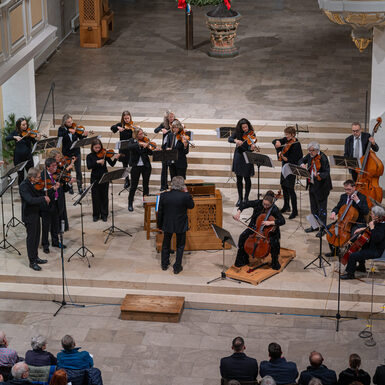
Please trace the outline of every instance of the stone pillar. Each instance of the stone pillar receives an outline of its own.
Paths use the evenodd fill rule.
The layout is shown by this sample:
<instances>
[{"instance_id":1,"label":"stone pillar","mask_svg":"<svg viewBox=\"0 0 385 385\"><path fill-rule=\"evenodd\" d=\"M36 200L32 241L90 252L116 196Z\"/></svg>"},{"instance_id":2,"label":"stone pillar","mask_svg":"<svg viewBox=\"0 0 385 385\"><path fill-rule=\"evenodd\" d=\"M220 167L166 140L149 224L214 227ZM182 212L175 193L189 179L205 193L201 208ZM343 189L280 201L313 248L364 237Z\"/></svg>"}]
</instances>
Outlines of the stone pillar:
<instances>
[{"instance_id":1,"label":"stone pillar","mask_svg":"<svg viewBox=\"0 0 385 385\"><path fill-rule=\"evenodd\" d=\"M372 66L371 98L370 101L370 119L371 123L369 129L372 129L377 117L381 116L383 120L382 126L374 137L380 148L377 155L385 165L385 31L381 31L380 29L374 28L373 35ZM383 175L380 179L380 186L385 190L385 176Z\"/></svg>"}]
</instances>

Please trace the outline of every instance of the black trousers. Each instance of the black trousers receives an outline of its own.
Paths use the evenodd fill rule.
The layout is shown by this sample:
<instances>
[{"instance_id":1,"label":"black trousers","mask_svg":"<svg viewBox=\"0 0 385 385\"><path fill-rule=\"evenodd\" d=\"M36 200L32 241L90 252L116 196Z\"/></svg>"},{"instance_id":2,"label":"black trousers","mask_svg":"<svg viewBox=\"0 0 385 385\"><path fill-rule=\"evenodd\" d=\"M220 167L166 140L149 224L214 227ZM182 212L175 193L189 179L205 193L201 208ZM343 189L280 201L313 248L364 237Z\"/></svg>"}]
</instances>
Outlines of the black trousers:
<instances>
[{"instance_id":1,"label":"black trousers","mask_svg":"<svg viewBox=\"0 0 385 385\"><path fill-rule=\"evenodd\" d=\"M141 175L142 175L143 191L143 196L148 195L149 195L149 182L152 170L151 167L139 166L133 166L131 170L131 183L128 201L132 205L139 181Z\"/></svg>"},{"instance_id":2,"label":"black trousers","mask_svg":"<svg viewBox=\"0 0 385 385\"><path fill-rule=\"evenodd\" d=\"M107 218L108 214L109 202L108 192L109 188L109 183L99 184L97 181L93 186L91 192L92 196L92 200L93 218Z\"/></svg>"},{"instance_id":3,"label":"black trousers","mask_svg":"<svg viewBox=\"0 0 385 385\"><path fill-rule=\"evenodd\" d=\"M186 175L187 167L181 167L183 168L178 167L173 163L169 165L171 179L175 176L181 176L185 179L186 179Z\"/></svg>"},{"instance_id":4,"label":"black trousers","mask_svg":"<svg viewBox=\"0 0 385 385\"><path fill-rule=\"evenodd\" d=\"M82 186L82 178L81 161L81 152L77 157L74 163L74 168L75 168L77 184L78 188L81 188Z\"/></svg>"},{"instance_id":5,"label":"black trousers","mask_svg":"<svg viewBox=\"0 0 385 385\"><path fill-rule=\"evenodd\" d=\"M33 263L37 260L38 256L38 249L40 238L41 227L40 222L40 217L41 216L37 215L29 219L28 223L25 223L27 235L26 240L27 251L29 262Z\"/></svg>"},{"instance_id":6,"label":"black trousers","mask_svg":"<svg viewBox=\"0 0 385 385\"><path fill-rule=\"evenodd\" d=\"M52 204L54 205L53 209L49 211L42 211L42 247L49 247L49 233L51 233L51 239L52 245L56 245L59 243L59 239L58 234L60 226L60 220L58 207L56 200Z\"/></svg>"},{"instance_id":7,"label":"black trousers","mask_svg":"<svg viewBox=\"0 0 385 385\"><path fill-rule=\"evenodd\" d=\"M22 184L21 183L25 178L25 172L29 172L28 171L32 166L33 168L33 159L31 158L26 165L23 170L19 171L18 174L18 185ZM22 162L23 161L19 162L16 163L14 160L14 164L17 165L17 164Z\"/></svg>"},{"instance_id":8,"label":"black trousers","mask_svg":"<svg viewBox=\"0 0 385 385\"><path fill-rule=\"evenodd\" d=\"M354 274L354 273L356 269L357 261L361 266L365 266L365 261L368 259L373 259L378 258L382 255L378 251L367 248L354 253L350 256L347 264L346 271L349 274Z\"/></svg>"},{"instance_id":9,"label":"black trousers","mask_svg":"<svg viewBox=\"0 0 385 385\"><path fill-rule=\"evenodd\" d=\"M163 232L164 236L162 245L161 258L161 263L162 267L167 267L169 264L171 240L174 233ZM186 233L184 232L182 233L176 233L176 258L175 262L173 266L175 268L179 268L182 264L182 259L186 241Z\"/></svg>"},{"instance_id":10,"label":"black trousers","mask_svg":"<svg viewBox=\"0 0 385 385\"><path fill-rule=\"evenodd\" d=\"M311 214L316 215L322 220L322 222L326 224L327 211L327 207L328 195L325 199L320 199L317 193L317 190L313 189L309 189L310 205Z\"/></svg>"},{"instance_id":11,"label":"black trousers","mask_svg":"<svg viewBox=\"0 0 385 385\"><path fill-rule=\"evenodd\" d=\"M162 162L161 177L161 190L167 190L168 188L168 165L166 161L164 162Z\"/></svg>"},{"instance_id":12,"label":"black trousers","mask_svg":"<svg viewBox=\"0 0 385 385\"><path fill-rule=\"evenodd\" d=\"M249 255L245 252L244 247L245 243L249 236L254 232L249 229L247 229L241 233L239 237L238 244L238 249L235 263L234 263L236 267L244 266L249 264ZM272 264L278 263L278 259L280 250L280 245L279 238L273 235L270 238Z\"/></svg>"},{"instance_id":13,"label":"black trousers","mask_svg":"<svg viewBox=\"0 0 385 385\"><path fill-rule=\"evenodd\" d=\"M295 181L296 179L294 175L290 175L286 178L284 178L281 174L281 186L283 194L284 200L284 207L286 208L290 208L290 200L291 202L292 210L295 214L298 210L297 209L297 196L295 190Z\"/></svg>"},{"instance_id":14,"label":"black trousers","mask_svg":"<svg viewBox=\"0 0 385 385\"><path fill-rule=\"evenodd\" d=\"M251 188L251 177L247 177L238 175L236 175L237 181L237 186L238 196L239 200L243 200L243 178L245 181L245 191L244 200L246 201L248 200Z\"/></svg>"}]
</instances>

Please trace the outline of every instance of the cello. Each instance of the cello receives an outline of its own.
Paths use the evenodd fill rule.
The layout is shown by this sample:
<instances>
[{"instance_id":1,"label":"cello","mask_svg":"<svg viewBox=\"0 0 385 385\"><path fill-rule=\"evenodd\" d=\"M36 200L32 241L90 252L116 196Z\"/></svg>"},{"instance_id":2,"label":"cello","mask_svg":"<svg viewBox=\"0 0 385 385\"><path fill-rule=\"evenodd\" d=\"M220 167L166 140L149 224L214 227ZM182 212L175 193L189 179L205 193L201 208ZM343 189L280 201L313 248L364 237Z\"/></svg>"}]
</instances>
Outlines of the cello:
<instances>
[{"instance_id":1,"label":"cello","mask_svg":"<svg viewBox=\"0 0 385 385\"><path fill-rule=\"evenodd\" d=\"M381 203L383 195L382 194L382 189L379 185L379 177L383 174L384 170L384 166L380 159L377 156L373 150L372 152L370 143L368 143L365 153L360 159L362 165L361 169L355 169L358 175L356 183L357 190L366 196L369 208L370 208L374 205L370 199L371 198ZM375 133L377 133L378 129L381 125L382 121L381 117L377 117L377 122L373 128L371 135L373 137Z\"/></svg>"}]
</instances>

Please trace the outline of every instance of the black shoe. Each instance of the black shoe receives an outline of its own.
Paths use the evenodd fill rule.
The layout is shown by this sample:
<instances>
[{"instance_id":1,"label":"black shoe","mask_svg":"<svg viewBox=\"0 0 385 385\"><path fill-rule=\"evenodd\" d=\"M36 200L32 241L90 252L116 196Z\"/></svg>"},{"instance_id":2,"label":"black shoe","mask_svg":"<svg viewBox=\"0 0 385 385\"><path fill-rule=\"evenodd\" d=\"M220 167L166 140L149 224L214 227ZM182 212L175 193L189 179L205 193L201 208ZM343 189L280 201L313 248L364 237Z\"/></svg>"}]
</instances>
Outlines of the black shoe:
<instances>
[{"instance_id":1,"label":"black shoe","mask_svg":"<svg viewBox=\"0 0 385 385\"><path fill-rule=\"evenodd\" d=\"M281 213L290 212L291 211L290 206L284 206L280 211Z\"/></svg>"},{"instance_id":2,"label":"black shoe","mask_svg":"<svg viewBox=\"0 0 385 385\"><path fill-rule=\"evenodd\" d=\"M59 248L63 248L63 249L67 248L67 246L63 244L63 246L60 242L58 243L52 244L53 247Z\"/></svg>"},{"instance_id":3,"label":"black shoe","mask_svg":"<svg viewBox=\"0 0 385 385\"><path fill-rule=\"evenodd\" d=\"M98 217L93 217L93 221L96 222L101 218Z\"/></svg>"},{"instance_id":4,"label":"black shoe","mask_svg":"<svg viewBox=\"0 0 385 385\"><path fill-rule=\"evenodd\" d=\"M29 266L32 269L36 271L41 271L42 269L35 261L34 263L30 263Z\"/></svg>"},{"instance_id":5,"label":"black shoe","mask_svg":"<svg viewBox=\"0 0 385 385\"><path fill-rule=\"evenodd\" d=\"M51 253L50 252L48 245L47 247L43 247L43 252L47 254Z\"/></svg>"},{"instance_id":6,"label":"black shoe","mask_svg":"<svg viewBox=\"0 0 385 385\"><path fill-rule=\"evenodd\" d=\"M279 262L275 262L277 263L273 263L271 264L271 268L274 270L280 270L281 268L281 266Z\"/></svg>"},{"instance_id":7,"label":"black shoe","mask_svg":"<svg viewBox=\"0 0 385 385\"><path fill-rule=\"evenodd\" d=\"M170 254L174 254L175 252L175 250L170 249Z\"/></svg>"},{"instance_id":8,"label":"black shoe","mask_svg":"<svg viewBox=\"0 0 385 385\"><path fill-rule=\"evenodd\" d=\"M350 280L355 279L354 272L353 274L349 273L346 273L340 276L341 281L342 280Z\"/></svg>"},{"instance_id":9,"label":"black shoe","mask_svg":"<svg viewBox=\"0 0 385 385\"><path fill-rule=\"evenodd\" d=\"M242 202L242 199L238 199L238 200L235 206L238 207L239 207Z\"/></svg>"},{"instance_id":10,"label":"black shoe","mask_svg":"<svg viewBox=\"0 0 385 385\"><path fill-rule=\"evenodd\" d=\"M74 193L73 186L69 186L69 191L68 189L69 194L73 195Z\"/></svg>"},{"instance_id":11,"label":"black shoe","mask_svg":"<svg viewBox=\"0 0 385 385\"><path fill-rule=\"evenodd\" d=\"M102 217L102 221L105 222L107 222L107 217Z\"/></svg>"},{"instance_id":12,"label":"black shoe","mask_svg":"<svg viewBox=\"0 0 385 385\"><path fill-rule=\"evenodd\" d=\"M356 269L356 271L362 272L366 273L366 267L365 266L361 266L359 265Z\"/></svg>"},{"instance_id":13,"label":"black shoe","mask_svg":"<svg viewBox=\"0 0 385 385\"><path fill-rule=\"evenodd\" d=\"M35 263L39 264L43 264L47 263L47 260L38 258L35 260Z\"/></svg>"},{"instance_id":14,"label":"black shoe","mask_svg":"<svg viewBox=\"0 0 385 385\"><path fill-rule=\"evenodd\" d=\"M174 266L173 268L174 274L179 274L182 270L183 272L183 268L182 266L176 267Z\"/></svg>"},{"instance_id":15,"label":"black shoe","mask_svg":"<svg viewBox=\"0 0 385 385\"><path fill-rule=\"evenodd\" d=\"M128 207L128 211L133 212L134 210L132 205L129 205Z\"/></svg>"},{"instance_id":16,"label":"black shoe","mask_svg":"<svg viewBox=\"0 0 385 385\"><path fill-rule=\"evenodd\" d=\"M170 264L166 264L168 265L162 265L161 267L163 271L169 270L168 269Z\"/></svg>"},{"instance_id":17,"label":"black shoe","mask_svg":"<svg viewBox=\"0 0 385 385\"><path fill-rule=\"evenodd\" d=\"M127 177L125 180L124 187L124 189L128 189L130 186L130 181Z\"/></svg>"},{"instance_id":18,"label":"black shoe","mask_svg":"<svg viewBox=\"0 0 385 385\"><path fill-rule=\"evenodd\" d=\"M312 229L314 228L310 227L304 230L306 234L307 233L310 233L318 230L316 229Z\"/></svg>"},{"instance_id":19,"label":"black shoe","mask_svg":"<svg viewBox=\"0 0 385 385\"><path fill-rule=\"evenodd\" d=\"M297 217L298 216L298 212L297 211L293 211L289 216L288 219L293 219Z\"/></svg>"}]
</instances>

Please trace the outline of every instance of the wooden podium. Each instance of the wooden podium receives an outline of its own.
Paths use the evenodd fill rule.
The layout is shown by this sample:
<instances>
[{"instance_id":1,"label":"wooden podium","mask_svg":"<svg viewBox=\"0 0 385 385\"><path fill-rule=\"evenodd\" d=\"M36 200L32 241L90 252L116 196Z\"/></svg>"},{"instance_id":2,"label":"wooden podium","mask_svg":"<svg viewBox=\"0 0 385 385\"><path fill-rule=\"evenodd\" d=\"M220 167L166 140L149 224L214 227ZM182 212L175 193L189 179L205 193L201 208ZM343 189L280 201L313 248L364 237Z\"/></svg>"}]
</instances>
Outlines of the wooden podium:
<instances>
[{"instance_id":1,"label":"wooden podium","mask_svg":"<svg viewBox=\"0 0 385 385\"><path fill-rule=\"evenodd\" d=\"M99 48L108 40L110 31L113 31L113 13L108 4L108 0L79 0L79 11L80 33L80 46L87 48Z\"/></svg>"}]
</instances>

